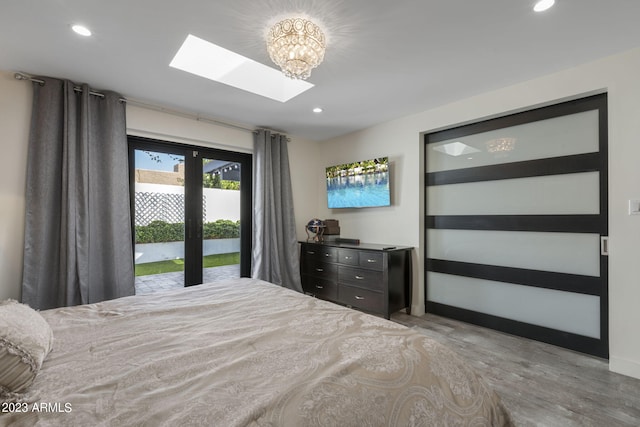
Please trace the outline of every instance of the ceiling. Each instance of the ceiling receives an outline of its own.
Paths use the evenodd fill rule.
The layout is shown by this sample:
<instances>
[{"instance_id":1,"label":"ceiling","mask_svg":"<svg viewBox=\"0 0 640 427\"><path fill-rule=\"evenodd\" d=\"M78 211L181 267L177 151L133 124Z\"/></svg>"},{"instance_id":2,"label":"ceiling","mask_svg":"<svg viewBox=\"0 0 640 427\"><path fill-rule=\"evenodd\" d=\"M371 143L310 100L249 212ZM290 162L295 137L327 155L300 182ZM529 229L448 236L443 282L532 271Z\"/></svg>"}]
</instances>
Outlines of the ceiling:
<instances>
[{"instance_id":1,"label":"ceiling","mask_svg":"<svg viewBox=\"0 0 640 427\"><path fill-rule=\"evenodd\" d=\"M5 0L0 7L0 69L71 79L78 83L89 83L93 88L114 90L131 99L251 128L266 127L319 142L373 125L597 59L640 46L640 0L557 0L554 8L542 13L532 12L533 0L187 0L51 0L45 1ZM329 40L325 60L308 79L315 87L285 103L264 98L169 67L169 63L189 33L273 67L263 43L264 27L274 16L301 10L323 22ZM73 23L83 23L95 33L90 39L78 36L69 29ZM325 110L318 115L310 110L318 105Z\"/></svg>"}]
</instances>

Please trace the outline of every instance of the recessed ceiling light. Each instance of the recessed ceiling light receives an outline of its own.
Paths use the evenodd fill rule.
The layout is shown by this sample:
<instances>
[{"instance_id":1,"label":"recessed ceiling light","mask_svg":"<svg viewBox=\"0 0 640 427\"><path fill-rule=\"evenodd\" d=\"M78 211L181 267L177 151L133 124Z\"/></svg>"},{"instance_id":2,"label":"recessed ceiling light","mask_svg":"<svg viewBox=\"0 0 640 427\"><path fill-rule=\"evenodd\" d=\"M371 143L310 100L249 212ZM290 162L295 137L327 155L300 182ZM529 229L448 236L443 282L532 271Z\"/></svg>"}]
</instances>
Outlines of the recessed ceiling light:
<instances>
[{"instance_id":1,"label":"recessed ceiling light","mask_svg":"<svg viewBox=\"0 0 640 427\"><path fill-rule=\"evenodd\" d=\"M189 34L169 65L175 68L249 92L282 102L285 102L309 89L315 85L303 80L294 80L286 77L280 71L260 63L217 45Z\"/></svg>"},{"instance_id":2,"label":"recessed ceiling light","mask_svg":"<svg viewBox=\"0 0 640 427\"><path fill-rule=\"evenodd\" d=\"M312 111L315 113L319 113L323 112L323 109L319 107L314 107Z\"/></svg>"},{"instance_id":3,"label":"recessed ceiling light","mask_svg":"<svg viewBox=\"0 0 640 427\"><path fill-rule=\"evenodd\" d=\"M555 2L555 0L539 0L534 6L533 10L536 12L542 12L547 10L553 6Z\"/></svg>"},{"instance_id":4,"label":"recessed ceiling light","mask_svg":"<svg viewBox=\"0 0 640 427\"><path fill-rule=\"evenodd\" d=\"M85 36L87 37L92 35L92 32L86 27L82 25L77 24L72 26L72 30L76 33L80 35Z\"/></svg>"}]
</instances>

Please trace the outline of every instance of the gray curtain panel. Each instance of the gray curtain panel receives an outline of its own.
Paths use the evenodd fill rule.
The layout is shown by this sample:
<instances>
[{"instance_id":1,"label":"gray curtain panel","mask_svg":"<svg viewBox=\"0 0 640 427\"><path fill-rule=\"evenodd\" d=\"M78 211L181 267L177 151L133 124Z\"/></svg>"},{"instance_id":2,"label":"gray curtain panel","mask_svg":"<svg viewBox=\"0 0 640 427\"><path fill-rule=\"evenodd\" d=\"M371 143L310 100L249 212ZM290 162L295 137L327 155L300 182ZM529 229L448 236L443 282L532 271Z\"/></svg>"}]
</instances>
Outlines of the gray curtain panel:
<instances>
[{"instance_id":1,"label":"gray curtain panel","mask_svg":"<svg viewBox=\"0 0 640 427\"><path fill-rule=\"evenodd\" d=\"M302 292L299 264L299 253L296 232L287 144L287 137L265 130L259 130L254 136L254 217L252 267L252 277L260 279Z\"/></svg>"},{"instance_id":2,"label":"gray curtain panel","mask_svg":"<svg viewBox=\"0 0 640 427\"><path fill-rule=\"evenodd\" d=\"M81 92L74 90L74 82L42 77L44 85L34 83L33 108L29 141L26 198L26 217L22 301L37 309L43 309L91 303L135 294L132 250L125 106L118 93L104 92L104 97L91 95L89 86L83 84Z\"/></svg>"}]
</instances>

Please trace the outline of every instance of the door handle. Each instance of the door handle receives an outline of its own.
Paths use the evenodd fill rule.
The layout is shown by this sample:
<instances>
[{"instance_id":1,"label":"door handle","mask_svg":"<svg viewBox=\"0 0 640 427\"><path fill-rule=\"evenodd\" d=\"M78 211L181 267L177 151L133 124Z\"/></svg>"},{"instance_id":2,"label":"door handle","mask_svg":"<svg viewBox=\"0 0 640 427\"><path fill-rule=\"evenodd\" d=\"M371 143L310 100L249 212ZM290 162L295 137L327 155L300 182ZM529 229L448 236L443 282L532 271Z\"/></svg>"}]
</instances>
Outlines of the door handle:
<instances>
[{"instance_id":1,"label":"door handle","mask_svg":"<svg viewBox=\"0 0 640 427\"><path fill-rule=\"evenodd\" d=\"M602 256L607 256L609 255L609 251L608 236L601 236L600 239L600 251Z\"/></svg>"}]
</instances>

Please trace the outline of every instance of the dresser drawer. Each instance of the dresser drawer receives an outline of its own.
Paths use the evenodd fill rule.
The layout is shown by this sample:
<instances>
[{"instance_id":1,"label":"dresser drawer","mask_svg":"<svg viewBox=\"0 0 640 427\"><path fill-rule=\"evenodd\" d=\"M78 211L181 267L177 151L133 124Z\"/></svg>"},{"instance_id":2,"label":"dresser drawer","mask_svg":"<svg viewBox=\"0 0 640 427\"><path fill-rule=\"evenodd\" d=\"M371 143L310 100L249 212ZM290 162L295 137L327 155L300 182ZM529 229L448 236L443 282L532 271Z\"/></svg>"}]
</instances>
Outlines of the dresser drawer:
<instances>
[{"instance_id":1,"label":"dresser drawer","mask_svg":"<svg viewBox=\"0 0 640 427\"><path fill-rule=\"evenodd\" d=\"M308 260L312 260L328 262L336 262L338 258L338 248L316 245L312 245L308 244L302 246L302 255L303 259Z\"/></svg>"},{"instance_id":2,"label":"dresser drawer","mask_svg":"<svg viewBox=\"0 0 640 427\"><path fill-rule=\"evenodd\" d=\"M362 309L374 312L384 312L385 307L384 306L383 293L344 285L340 285L338 289L338 301L343 304Z\"/></svg>"},{"instance_id":3,"label":"dresser drawer","mask_svg":"<svg viewBox=\"0 0 640 427\"><path fill-rule=\"evenodd\" d=\"M337 275L337 265L333 264L325 263L313 259L309 260L304 260L302 267L302 274L307 275L314 276L314 277L327 279L332 281L336 281Z\"/></svg>"},{"instance_id":4,"label":"dresser drawer","mask_svg":"<svg viewBox=\"0 0 640 427\"><path fill-rule=\"evenodd\" d=\"M396 247L393 251L385 250L383 246L378 244L352 244L340 241L336 242L322 242L300 241L300 271L304 291L317 297L373 313L384 315L388 320L391 313L410 306L411 292L411 281L410 248Z\"/></svg>"},{"instance_id":5,"label":"dresser drawer","mask_svg":"<svg viewBox=\"0 0 640 427\"><path fill-rule=\"evenodd\" d=\"M381 271L384 269L384 254L379 252L371 252L361 251L359 254L358 261L359 265L366 268L369 268Z\"/></svg>"},{"instance_id":6,"label":"dresser drawer","mask_svg":"<svg viewBox=\"0 0 640 427\"><path fill-rule=\"evenodd\" d=\"M338 296L337 285L336 283L332 281L311 276L305 275L303 278L303 290L308 293L313 294L313 295L324 299L337 300Z\"/></svg>"},{"instance_id":7,"label":"dresser drawer","mask_svg":"<svg viewBox=\"0 0 640 427\"><path fill-rule=\"evenodd\" d=\"M342 264L352 265L357 266L359 265L359 251L350 249L346 249L340 248L338 251L338 262Z\"/></svg>"},{"instance_id":8,"label":"dresser drawer","mask_svg":"<svg viewBox=\"0 0 640 427\"><path fill-rule=\"evenodd\" d=\"M356 267L338 266L338 282L349 284L368 289L384 290L383 275L382 271L370 270Z\"/></svg>"}]
</instances>

